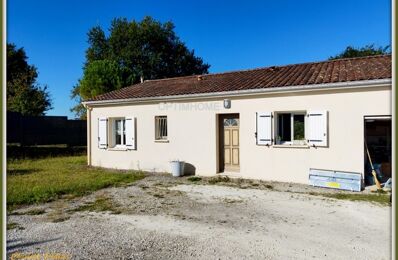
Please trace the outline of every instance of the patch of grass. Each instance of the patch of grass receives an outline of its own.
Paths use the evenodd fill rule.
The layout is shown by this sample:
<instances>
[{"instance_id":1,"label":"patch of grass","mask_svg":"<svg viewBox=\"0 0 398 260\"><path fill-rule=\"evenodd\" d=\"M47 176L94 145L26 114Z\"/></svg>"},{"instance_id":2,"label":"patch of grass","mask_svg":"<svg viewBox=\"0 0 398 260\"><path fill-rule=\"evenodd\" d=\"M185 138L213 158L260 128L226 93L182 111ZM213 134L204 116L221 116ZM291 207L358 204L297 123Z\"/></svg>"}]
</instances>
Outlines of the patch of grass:
<instances>
[{"instance_id":1,"label":"patch of grass","mask_svg":"<svg viewBox=\"0 0 398 260\"><path fill-rule=\"evenodd\" d=\"M251 184L251 180L246 179L246 180L242 178L236 178L238 179L234 179L234 182L238 184L246 183L247 184Z\"/></svg>"},{"instance_id":2,"label":"patch of grass","mask_svg":"<svg viewBox=\"0 0 398 260\"><path fill-rule=\"evenodd\" d=\"M41 215L45 213L46 213L46 211L42 209L32 209L32 210L21 212L11 212L10 215Z\"/></svg>"},{"instance_id":3,"label":"patch of grass","mask_svg":"<svg viewBox=\"0 0 398 260\"><path fill-rule=\"evenodd\" d=\"M388 194L388 192L382 189L378 189L374 191L370 191L373 193L380 194Z\"/></svg>"},{"instance_id":4,"label":"patch of grass","mask_svg":"<svg viewBox=\"0 0 398 260\"><path fill-rule=\"evenodd\" d=\"M156 187L158 186L162 187L163 185L163 183L161 182L157 182L152 185Z\"/></svg>"},{"instance_id":5,"label":"patch of grass","mask_svg":"<svg viewBox=\"0 0 398 260\"><path fill-rule=\"evenodd\" d=\"M7 230L17 229L20 230L24 230L24 228L17 223L11 222L12 223L7 223Z\"/></svg>"},{"instance_id":6,"label":"patch of grass","mask_svg":"<svg viewBox=\"0 0 398 260\"><path fill-rule=\"evenodd\" d=\"M56 223L58 223L66 221L70 219L70 216L63 215L65 216L60 216L52 218L51 221L51 222Z\"/></svg>"},{"instance_id":7,"label":"patch of grass","mask_svg":"<svg viewBox=\"0 0 398 260\"><path fill-rule=\"evenodd\" d=\"M193 176L188 178L187 179L187 180L193 182L197 182L202 180L203 179L197 176Z\"/></svg>"},{"instance_id":8,"label":"patch of grass","mask_svg":"<svg viewBox=\"0 0 398 260\"><path fill-rule=\"evenodd\" d=\"M34 173L39 171L41 170L35 169L31 168L33 169L8 169L7 174L10 175L22 175Z\"/></svg>"},{"instance_id":9,"label":"patch of grass","mask_svg":"<svg viewBox=\"0 0 398 260\"><path fill-rule=\"evenodd\" d=\"M227 183L231 181L231 179L227 176L216 176L218 177L211 178L208 180L209 184L225 183Z\"/></svg>"},{"instance_id":10,"label":"patch of grass","mask_svg":"<svg viewBox=\"0 0 398 260\"><path fill-rule=\"evenodd\" d=\"M265 188L270 189L272 190L274 187L272 185L268 184L267 185L266 183Z\"/></svg>"},{"instance_id":11,"label":"patch of grass","mask_svg":"<svg viewBox=\"0 0 398 260\"><path fill-rule=\"evenodd\" d=\"M122 212L118 209L118 205L113 201L109 198L105 196L97 196L94 202L91 202L81 206L71 211L77 212L82 211L101 212L108 211L114 214L119 214Z\"/></svg>"},{"instance_id":12,"label":"patch of grass","mask_svg":"<svg viewBox=\"0 0 398 260\"><path fill-rule=\"evenodd\" d=\"M86 164L86 156L71 156L69 157L60 157L35 160L13 160L8 162L8 167L7 172L12 174L7 174L7 207L11 207L19 205L48 202L66 196L80 196L88 194L99 189L115 186L120 186L132 183L145 177L144 172L134 171L128 171L112 170L94 167L88 167ZM14 174L16 173L29 173L27 174Z\"/></svg>"},{"instance_id":13,"label":"patch of grass","mask_svg":"<svg viewBox=\"0 0 398 260\"><path fill-rule=\"evenodd\" d=\"M340 193L322 193L310 192L307 194L318 196L322 196L327 198L331 198L343 200L358 201L365 201L373 203L375 203L383 205L391 205L390 200L390 195L382 194L360 194Z\"/></svg>"},{"instance_id":14,"label":"patch of grass","mask_svg":"<svg viewBox=\"0 0 398 260\"><path fill-rule=\"evenodd\" d=\"M64 200L60 200L55 202L52 209L53 209L47 216L48 220L54 223L64 222L65 221L69 219L70 219L70 217L67 213L66 211L67 205Z\"/></svg>"},{"instance_id":15,"label":"patch of grass","mask_svg":"<svg viewBox=\"0 0 398 260\"><path fill-rule=\"evenodd\" d=\"M164 195L163 194L155 193L151 195L155 196L153 197L160 198L164 198Z\"/></svg>"}]
</instances>

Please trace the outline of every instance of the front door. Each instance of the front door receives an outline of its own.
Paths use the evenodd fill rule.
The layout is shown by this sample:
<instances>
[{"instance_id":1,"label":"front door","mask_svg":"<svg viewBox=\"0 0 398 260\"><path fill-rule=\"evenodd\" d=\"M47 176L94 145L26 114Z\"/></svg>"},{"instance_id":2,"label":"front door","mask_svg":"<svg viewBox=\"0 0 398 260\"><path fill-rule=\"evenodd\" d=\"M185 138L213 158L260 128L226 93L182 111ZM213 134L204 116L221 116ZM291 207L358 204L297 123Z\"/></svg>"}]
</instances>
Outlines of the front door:
<instances>
[{"instance_id":1,"label":"front door","mask_svg":"<svg viewBox=\"0 0 398 260\"><path fill-rule=\"evenodd\" d=\"M222 161L223 165L221 165L221 171L239 171L240 160L239 151L239 142L240 144L239 135L239 114L234 114L232 115L222 115L221 119L222 125L220 130L221 138L220 148L221 152L220 156L223 160Z\"/></svg>"}]
</instances>

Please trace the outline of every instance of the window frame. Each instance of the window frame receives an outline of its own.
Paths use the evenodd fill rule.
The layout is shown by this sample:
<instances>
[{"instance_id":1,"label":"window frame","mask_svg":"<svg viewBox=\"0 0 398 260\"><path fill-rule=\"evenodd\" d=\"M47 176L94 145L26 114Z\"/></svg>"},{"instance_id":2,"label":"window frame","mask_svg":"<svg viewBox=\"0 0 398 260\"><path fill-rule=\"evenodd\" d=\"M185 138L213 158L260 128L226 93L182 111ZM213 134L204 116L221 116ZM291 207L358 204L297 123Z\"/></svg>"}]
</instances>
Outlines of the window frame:
<instances>
[{"instance_id":1,"label":"window frame","mask_svg":"<svg viewBox=\"0 0 398 260\"><path fill-rule=\"evenodd\" d=\"M155 123L155 141L160 142L167 142L168 140L168 122L167 115L159 115L154 117ZM162 124L163 121L163 125ZM163 127L163 130L162 128Z\"/></svg>"},{"instance_id":2,"label":"window frame","mask_svg":"<svg viewBox=\"0 0 398 260\"><path fill-rule=\"evenodd\" d=\"M126 118L124 117L113 117L115 118L111 118L110 123L111 121L110 130L110 137L112 138L111 142L112 144L111 148L126 148ZM121 121L121 144L117 144L116 141L117 130L116 129L116 123L117 121Z\"/></svg>"},{"instance_id":3,"label":"window frame","mask_svg":"<svg viewBox=\"0 0 398 260\"><path fill-rule=\"evenodd\" d=\"M306 137L307 119L307 111L297 110L293 111L275 111L274 114L274 135L275 145L288 146L306 146L307 144ZM279 126L280 124L279 119L279 115L281 114L290 114L290 141L278 141ZM298 140L294 139L294 116L296 115L300 115L304 116L304 137L302 140Z\"/></svg>"}]
</instances>

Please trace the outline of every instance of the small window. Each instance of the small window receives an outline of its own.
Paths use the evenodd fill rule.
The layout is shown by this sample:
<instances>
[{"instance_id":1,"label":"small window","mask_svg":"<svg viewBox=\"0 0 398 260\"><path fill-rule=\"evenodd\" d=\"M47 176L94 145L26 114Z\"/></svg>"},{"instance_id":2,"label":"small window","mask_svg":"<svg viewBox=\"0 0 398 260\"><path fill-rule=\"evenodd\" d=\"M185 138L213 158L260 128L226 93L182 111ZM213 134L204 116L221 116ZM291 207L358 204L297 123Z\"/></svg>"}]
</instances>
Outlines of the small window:
<instances>
[{"instance_id":1,"label":"small window","mask_svg":"<svg viewBox=\"0 0 398 260\"><path fill-rule=\"evenodd\" d=\"M167 140L168 133L167 132L167 116L156 116L155 119L155 140Z\"/></svg>"},{"instance_id":2,"label":"small window","mask_svg":"<svg viewBox=\"0 0 398 260\"><path fill-rule=\"evenodd\" d=\"M224 119L224 126L239 126L239 119Z\"/></svg>"},{"instance_id":3,"label":"small window","mask_svg":"<svg viewBox=\"0 0 398 260\"><path fill-rule=\"evenodd\" d=\"M276 144L297 145L305 145L305 113L301 112L295 112L293 113L278 113L276 118L277 122L276 123L277 127L276 136Z\"/></svg>"},{"instance_id":4,"label":"small window","mask_svg":"<svg viewBox=\"0 0 398 260\"><path fill-rule=\"evenodd\" d=\"M120 146L125 146L126 144L126 131L125 120L124 118L122 119L114 119L113 122L113 135L114 145L115 147Z\"/></svg>"}]
</instances>

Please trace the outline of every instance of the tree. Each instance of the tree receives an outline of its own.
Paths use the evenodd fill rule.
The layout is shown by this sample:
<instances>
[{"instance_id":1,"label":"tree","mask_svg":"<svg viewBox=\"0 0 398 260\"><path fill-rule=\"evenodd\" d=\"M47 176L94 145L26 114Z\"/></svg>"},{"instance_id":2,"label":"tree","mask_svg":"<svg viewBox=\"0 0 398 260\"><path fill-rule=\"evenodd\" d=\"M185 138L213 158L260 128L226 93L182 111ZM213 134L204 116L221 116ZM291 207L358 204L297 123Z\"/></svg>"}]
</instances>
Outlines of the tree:
<instances>
[{"instance_id":1,"label":"tree","mask_svg":"<svg viewBox=\"0 0 398 260\"><path fill-rule=\"evenodd\" d=\"M41 87L36 81L38 75L36 67L28 64L26 54L23 48L17 48L15 44L8 43L7 46L7 110L9 111L18 112L24 115L30 115L35 116L44 115L46 111L50 110L52 102L46 86Z\"/></svg>"},{"instance_id":2,"label":"tree","mask_svg":"<svg viewBox=\"0 0 398 260\"><path fill-rule=\"evenodd\" d=\"M104 93L114 90L122 88L122 82L120 76L121 73L118 65L115 61L103 60L96 60L86 65L85 72L83 77L74 88L72 92L72 98L74 98L81 101L95 96ZM80 104L75 106L73 110L78 118L85 118L85 108Z\"/></svg>"},{"instance_id":3,"label":"tree","mask_svg":"<svg viewBox=\"0 0 398 260\"><path fill-rule=\"evenodd\" d=\"M72 98L75 98L78 102L86 100L103 93L140 82L141 76L146 80L208 73L209 65L203 62L202 58L195 56L194 50L189 50L186 46L179 38L174 31L174 26L172 22L168 22L162 23L150 17L145 17L141 22L133 21L129 22L124 18L118 18L113 20L110 27L108 37L100 26L96 26L89 30L88 34L88 39L89 47L86 51L86 60L84 64L82 78L74 87L72 91ZM80 104L71 109L77 116L84 117L85 113L84 109ZM97 81L97 77L101 79ZM91 84L94 80L95 84Z\"/></svg>"},{"instance_id":4,"label":"tree","mask_svg":"<svg viewBox=\"0 0 398 260\"><path fill-rule=\"evenodd\" d=\"M347 47L344 51L339 54L338 55L329 57L329 60L333 60L337 59L346 58L360 57L378 55L386 54L390 54L391 53L391 49L389 45L384 47L375 47L374 44L370 44L372 45L367 45L361 48L357 48L350 46Z\"/></svg>"}]
</instances>

